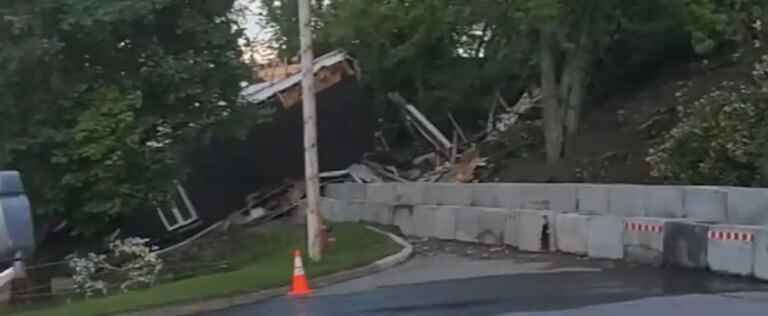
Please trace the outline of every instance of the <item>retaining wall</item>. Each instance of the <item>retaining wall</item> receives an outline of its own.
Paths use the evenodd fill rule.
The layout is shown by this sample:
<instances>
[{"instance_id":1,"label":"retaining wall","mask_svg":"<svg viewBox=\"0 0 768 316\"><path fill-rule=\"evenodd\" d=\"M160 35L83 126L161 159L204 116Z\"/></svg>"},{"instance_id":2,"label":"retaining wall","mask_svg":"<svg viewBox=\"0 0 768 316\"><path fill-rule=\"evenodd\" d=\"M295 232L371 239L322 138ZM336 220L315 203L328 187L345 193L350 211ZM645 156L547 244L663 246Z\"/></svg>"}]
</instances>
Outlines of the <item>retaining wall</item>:
<instances>
[{"instance_id":1,"label":"retaining wall","mask_svg":"<svg viewBox=\"0 0 768 316\"><path fill-rule=\"evenodd\" d=\"M397 226L406 235L489 244L504 244L529 252L559 251L594 258L620 260L707 270L768 280L768 227L761 226L768 222L768 189L717 187L563 184L473 184L382 183L373 185L337 184L326 187L322 201L322 212L331 222L358 221Z\"/></svg>"},{"instance_id":2,"label":"retaining wall","mask_svg":"<svg viewBox=\"0 0 768 316\"><path fill-rule=\"evenodd\" d=\"M683 186L615 185L568 183L555 184L499 183L465 184L439 183L384 183L364 185L355 183L329 184L325 189L325 196L341 200L365 200L395 204L464 206L540 210L548 210L556 212L576 212L594 215L612 215L622 217L686 218L690 220L739 225L768 225L768 188L749 188L706 186Z\"/></svg>"}]
</instances>

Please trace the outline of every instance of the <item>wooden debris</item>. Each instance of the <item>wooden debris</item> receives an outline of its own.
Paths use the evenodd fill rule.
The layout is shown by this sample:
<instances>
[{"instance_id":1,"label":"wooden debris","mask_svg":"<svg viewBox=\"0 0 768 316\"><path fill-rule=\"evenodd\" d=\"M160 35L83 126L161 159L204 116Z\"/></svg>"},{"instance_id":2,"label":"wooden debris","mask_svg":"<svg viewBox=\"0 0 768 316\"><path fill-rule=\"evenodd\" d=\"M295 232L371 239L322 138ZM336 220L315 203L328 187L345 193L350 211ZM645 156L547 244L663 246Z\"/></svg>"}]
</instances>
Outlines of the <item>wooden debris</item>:
<instances>
[{"instance_id":1,"label":"wooden debris","mask_svg":"<svg viewBox=\"0 0 768 316\"><path fill-rule=\"evenodd\" d=\"M388 179L400 182L410 182L410 181L401 177L396 174L389 171L384 167L377 163L368 160L364 160L362 163L369 168L378 175Z\"/></svg>"},{"instance_id":2,"label":"wooden debris","mask_svg":"<svg viewBox=\"0 0 768 316\"><path fill-rule=\"evenodd\" d=\"M330 178L336 178L343 177L351 175L350 174L349 170L345 169L345 170L332 171L324 172L320 173L319 176L321 179Z\"/></svg>"},{"instance_id":3,"label":"wooden debris","mask_svg":"<svg viewBox=\"0 0 768 316\"><path fill-rule=\"evenodd\" d=\"M450 162L451 164L455 164L456 162L457 157L458 153L458 132L454 130L453 137L453 146L451 151Z\"/></svg>"},{"instance_id":4,"label":"wooden debris","mask_svg":"<svg viewBox=\"0 0 768 316\"><path fill-rule=\"evenodd\" d=\"M392 151L391 150L391 148L385 138L382 131L377 131L375 134L376 139L378 140L381 146L381 149L386 152Z\"/></svg>"},{"instance_id":5,"label":"wooden debris","mask_svg":"<svg viewBox=\"0 0 768 316\"><path fill-rule=\"evenodd\" d=\"M353 164L347 169L352 177L357 181L361 183L372 183L383 182L382 178L375 173L377 172L371 169L368 165L364 164Z\"/></svg>"},{"instance_id":6,"label":"wooden debris","mask_svg":"<svg viewBox=\"0 0 768 316\"><path fill-rule=\"evenodd\" d=\"M397 93L389 93L388 96L391 101L403 108L408 118L412 119L414 124L420 131L424 137L434 144L444 153L448 153L452 145L450 141L445 135L419 111L412 105L407 102L402 96Z\"/></svg>"},{"instance_id":7,"label":"wooden debris","mask_svg":"<svg viewBox=\"0 0 768 316\"><path fill-rule=\"evenodd\" d=\"M430 160L434 160L436 156L436 153L432 152L432 153L425 154L417 157L413 159L412 164L417 166L422 164Z\"/></svg>"},{"instance_id":8,"label":"wooden debris","mask_svg":"<svg viewBox=\"0 0 768 316\"><path fill-rule=\"evenodd\" d=\"M485 160L479 156L479 152L474 144L472 147L463 153L461 159L455 164L445 173L440 177L440 181L449 182L454 182L467 183L474 182L476 179L475 172L478 167L485 165Z\"/></svg>"},{"instance_id":9,"label":"wooden debris","mask_svg":"<svg viewBox=\"0 0 768 316\"><path fill-rule=\"evenodd\" d=\"M419 132L419 134L431 144L438 151L442 151L444 150L437 141L436 141L428 134L426 130L425 130L416 123L409 117L406 118L406 123L413 129Z\"/></svg>"},{"instance_id":10,"label":"wooden debris","mask_svg":"<svg viewBox=\"0 0 768 316\"><path fill-rule=\"evenodd\" d=\"M456 133L460 136L463 142L464 143L470 142L466 136L463 130L455 119L454 116L450 113L448 113L448 117L454 128ZM454 141L453 145L456 146L457 142Z\"/></svg>"}]
</instances>

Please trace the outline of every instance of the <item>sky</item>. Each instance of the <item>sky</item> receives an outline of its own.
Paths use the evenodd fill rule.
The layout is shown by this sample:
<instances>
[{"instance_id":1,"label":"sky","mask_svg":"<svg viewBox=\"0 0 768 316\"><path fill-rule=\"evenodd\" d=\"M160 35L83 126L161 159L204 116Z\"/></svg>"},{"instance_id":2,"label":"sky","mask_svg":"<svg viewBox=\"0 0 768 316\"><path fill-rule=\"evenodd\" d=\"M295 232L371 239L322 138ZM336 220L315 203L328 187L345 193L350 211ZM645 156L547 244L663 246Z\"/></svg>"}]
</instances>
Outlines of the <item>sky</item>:
<instances>
[{"instance_id":1,"label":"sky","mask_svg":"<svg viewBox=\"0 0 768 316\"><path fill-rule=\"evenodd\" d=\"M270 38L270 34L266 32L263 26L263 22L259 15L262 12L263 8L261 4L263 0L237 0L236 5L245 9L244 11L244 15L241 19L242 26L245 28L246 34L251 40L253 42L262 42L266 41ZM260 50L260 54L254 56L257 61L261 63L267 62L272 55L271 50L265 49ZM246 51L247 57L252 55L250 52Z\"/></svg>"}]
</instances>

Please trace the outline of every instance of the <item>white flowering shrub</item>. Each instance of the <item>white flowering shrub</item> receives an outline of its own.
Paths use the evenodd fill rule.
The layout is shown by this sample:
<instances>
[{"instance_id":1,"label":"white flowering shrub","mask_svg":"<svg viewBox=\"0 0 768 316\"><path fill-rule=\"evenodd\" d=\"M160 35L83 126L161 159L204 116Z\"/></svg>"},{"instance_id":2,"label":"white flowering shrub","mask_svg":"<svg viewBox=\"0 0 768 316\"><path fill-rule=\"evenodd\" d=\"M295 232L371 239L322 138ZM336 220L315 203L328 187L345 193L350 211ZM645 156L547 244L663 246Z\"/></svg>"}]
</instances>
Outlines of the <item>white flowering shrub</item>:
<instances>
[{"instance_id":1,"label":"white flowering shrub","mask_svg":"<svg viewBox=\"0 0 768 316\"><path fill-rule=\"evenodd\" d=\"M669 132L656 146L652 147L646 159L652 168L652 175L675 181L693 184L757 185L766 183L765 161L768 132L768 92L765 88L768 84L768 56L764 56L756 64L753 71L754 81L742 83L724 82L688 107L678 107L681 123Z\"/></svg>"},{"instance_id":2,"label":"white flowering shrub","mask_svg":"<svg viewBox=\"0 0 768 316\"><path fill-rule=\"evenodd\" d=\"M163 267L163 260L147 244L150 240L141 238L129 238L113 241L109 246L109 253L101 255L90 253L85 256L74 256L69 259L69 266L73 273L73 279L76 291L88 297L98 293L106 295L108 291L108 284L105 280L107 276L120 286L121 291L126 292L130 289L141 286L150 287L154 286L158 276Z\"/></svg>"},{"instance_id":3,"label":"white flowering shrub","mask_svg":"<svg viewBox=\"0 0 768 316\"><path fill-rule=\"evenodd\" d=\"M73 273L73 279L75 287L75 291L89 297L98 292L103 295L107 295L107 287L106 282L96 279L96 274L103 265L106 259L106 255L99 255L91 253L84 257L80 257L76 256L69 259L68 264Z\"/></svg>"}]
</instances>

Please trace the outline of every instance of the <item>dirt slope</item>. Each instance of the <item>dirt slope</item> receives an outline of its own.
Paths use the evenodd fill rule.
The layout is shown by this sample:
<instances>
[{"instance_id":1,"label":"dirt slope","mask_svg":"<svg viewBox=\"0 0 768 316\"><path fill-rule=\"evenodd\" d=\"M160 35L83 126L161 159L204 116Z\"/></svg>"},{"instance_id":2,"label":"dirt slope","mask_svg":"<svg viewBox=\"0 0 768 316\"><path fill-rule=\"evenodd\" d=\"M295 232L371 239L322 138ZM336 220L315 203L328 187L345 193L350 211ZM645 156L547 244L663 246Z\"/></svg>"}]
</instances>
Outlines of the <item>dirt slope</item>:
<instances>
[{"instance_id":1,"label":"dirt slope","mask_svg":"<svg viewBox=\"0 0 768 316\"><path fill-rule=\"evenodd\" d=\"M652 178L645 158L654 140L670 130L678 120L676 107L685 106L725 80L734 81L744 80L750 77L751 68L746 65L710 68L701 63L693 63L664 69L648 82L640 83L628 93L619 93L597 102L583 117L580 133L573 143L568 157L558 165L550 166L544 163L543 146L538 146L523 158L516 158L496 160L484 181L521 182L582 182L605 183L659 183L658 179Z\"/></svg>"}]
</instances>

